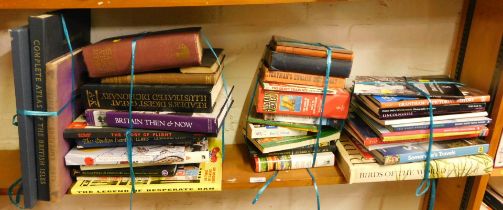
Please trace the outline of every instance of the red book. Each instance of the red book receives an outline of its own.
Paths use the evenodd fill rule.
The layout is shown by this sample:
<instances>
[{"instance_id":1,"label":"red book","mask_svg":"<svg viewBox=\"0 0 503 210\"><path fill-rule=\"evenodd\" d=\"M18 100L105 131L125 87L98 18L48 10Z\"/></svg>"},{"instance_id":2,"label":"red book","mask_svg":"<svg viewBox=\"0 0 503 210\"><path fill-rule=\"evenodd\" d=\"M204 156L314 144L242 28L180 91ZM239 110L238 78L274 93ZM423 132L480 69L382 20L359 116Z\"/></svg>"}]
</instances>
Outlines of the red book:
<instances>
[{"instance_id":1,"label":"red book","mask_svg":"<svg viewBox=\"0 0 503 210\"><path fill-rule=\"evenodd\" d=\"M201 64L202 52L199 33L201 28L184 28L150 33L143 35L139 34L107 39L83 48L83 55L90 77L106 77L111 76L126 75L130 73L132 45L132 39L139 37L136 43L135 58L135 73L173 68L193 66L198 66Z\"/></svg>"},{"instance_id":2,"label":"red book","mask_svg":"<svg viewBox=\"0 0 503 210\"><path fill-rule=\"evenodd\" d=\"M289 115L304 116L319 117L321 113L321 105L323 94L304 93L288 92L264 90L262 86L259 86L257 105L257 113L267 113ZM327 94L324 109L323 117L327 118L346 119L348 114L348 110L350 98L350 94L346 90L338 88L336 94Z\"/></svg>"}]
</instances>

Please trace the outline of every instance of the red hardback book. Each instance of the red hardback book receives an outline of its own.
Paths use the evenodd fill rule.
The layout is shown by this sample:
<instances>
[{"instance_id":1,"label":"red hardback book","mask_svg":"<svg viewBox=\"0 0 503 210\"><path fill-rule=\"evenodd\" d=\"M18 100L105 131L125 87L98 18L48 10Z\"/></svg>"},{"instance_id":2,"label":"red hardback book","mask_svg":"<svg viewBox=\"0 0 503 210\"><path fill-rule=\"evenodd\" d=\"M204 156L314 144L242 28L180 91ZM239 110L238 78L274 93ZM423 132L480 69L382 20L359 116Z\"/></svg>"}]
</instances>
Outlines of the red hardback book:
<instances>
[{"instance_id":1,"label":"red hardback book","mask_svg":"<svg viewBox=\"0 0 503 210\"><path fill-rule=\"evenodd\" d=\"M268 113L290 115L319 117L321 113L322 94L302 93L288 92L264 90L262 86L259 85L257 105L257 113ZM347 119L350 98L350 94L344 89L336 89L339 93L327 95L324 110L323 117L328 118Z\"/></svg>"},{"instance_id":2,"label":"red hardback book","mask_svg":"<svg viewBox=\"0 0 503 210\"><path fill-rule=\"evenodd\" d=\"M200 66L202 57L202 48L200 40L200 28L184 28L165 31L155 32L144 34L131 35L122 37L110 38L88 46L83 48L83 56L90 76L95 78L112 76L125 75L130 73L132 45L132 39L137 38L135 54L135 73L145 72L173 68L192 66Z\"/></svg>"}]
</instances>

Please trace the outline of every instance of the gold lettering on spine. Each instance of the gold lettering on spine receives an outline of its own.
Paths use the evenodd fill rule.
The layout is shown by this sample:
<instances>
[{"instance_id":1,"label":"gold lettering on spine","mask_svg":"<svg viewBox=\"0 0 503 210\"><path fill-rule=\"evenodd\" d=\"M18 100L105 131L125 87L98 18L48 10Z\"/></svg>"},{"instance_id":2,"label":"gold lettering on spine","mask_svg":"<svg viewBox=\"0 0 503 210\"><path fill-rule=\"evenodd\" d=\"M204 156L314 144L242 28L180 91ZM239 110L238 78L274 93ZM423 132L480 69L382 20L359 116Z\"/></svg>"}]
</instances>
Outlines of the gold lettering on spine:
<instances>
[{"instance_id":1,"label":"gold lettering on spine","mask_svg":"<svg viewBox=\"0 0 503 210\"><path fill-rule=\"evenodd\" d=\"M91 90L86 90L87 101L88 103L88 107L98 108L102 107L100 105L98 94L98 90L90 91Z\"/></svg>"}]
</instances>

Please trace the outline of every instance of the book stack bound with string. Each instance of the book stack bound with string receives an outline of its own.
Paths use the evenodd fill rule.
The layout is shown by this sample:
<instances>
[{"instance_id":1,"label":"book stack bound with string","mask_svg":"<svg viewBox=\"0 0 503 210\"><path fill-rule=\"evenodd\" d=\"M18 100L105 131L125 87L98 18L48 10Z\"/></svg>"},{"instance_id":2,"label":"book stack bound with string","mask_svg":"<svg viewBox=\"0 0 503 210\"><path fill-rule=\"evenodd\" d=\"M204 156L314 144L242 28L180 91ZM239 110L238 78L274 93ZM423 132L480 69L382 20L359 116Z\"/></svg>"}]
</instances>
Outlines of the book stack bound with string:
<instances>
[{"instance_id":1,"label":"book stack bound with string","mask_svg":"<svg viewBox=\"0 0 503 210\"><path fill-rule=\"evenodd\" d=\"M133 178L130 174L130 163L133 167L136 193L190 191L221 191L222 163L222 143L218 136L223 122L233 102L232 89L225 87L222 75L224 54L222 49L206 49L202 48L200 28L184 28L178 29L110 38L85 47L81 50L75 52L74 57L79 59L76 64L87 70L91 82L84 83L79 89L85 111L70 124L63 132L64 138L74 146L65 156L65 162L76 182L70 190L71 194L93 194L126 193L131 192ZM128 138L132 144L132 148L128 148L127 143Z\"/></svg>"},{"instance_id":2,"label":"book stack bound with string","mask_svg":"<svg viewBox=\"0 0 503 210\"><path fill-rule=\"evenodd\" d=\"M431 156L429 178L441 178L484 175L492 172L492 159L486 154L488 150L488 143L482 138L489 133L487 126L492 120L487 117L486 106L490 99L489 95L451 80L443 76L403 77L379 77L362 76L356 77L353 89L352 108L344 130L349 138L337 144L338 152L338 163L350 183L423 179L430 138L430 126L434 127L432 133Z\"/></svg>"},{"instance_id":3,"label":"book stack bound with string","mask_svg":"<svg viewBox=\"0 0 503 210\"><path fill-rule=\"evenodd\" d=\"M275 171L328 166L333 167L335 163L335 141L339 139L343 120L347 118L349 105L350 94L344 88L346 79L350 74L353 56L352 51L337 46L326 46L314 43L308 43L283 37L273 36L267 48L259 68L259 75L255 86L253 99L251 103L246 126L244 130L252 167L255 172ZM327 47L331 48L331 65L327 59ZM327 84L325 102L324 100L324 86ZM328 74L328 80L325 84L325 74ZM316 160L313 159L316 151Z\"/></svg>"}]
</instances>

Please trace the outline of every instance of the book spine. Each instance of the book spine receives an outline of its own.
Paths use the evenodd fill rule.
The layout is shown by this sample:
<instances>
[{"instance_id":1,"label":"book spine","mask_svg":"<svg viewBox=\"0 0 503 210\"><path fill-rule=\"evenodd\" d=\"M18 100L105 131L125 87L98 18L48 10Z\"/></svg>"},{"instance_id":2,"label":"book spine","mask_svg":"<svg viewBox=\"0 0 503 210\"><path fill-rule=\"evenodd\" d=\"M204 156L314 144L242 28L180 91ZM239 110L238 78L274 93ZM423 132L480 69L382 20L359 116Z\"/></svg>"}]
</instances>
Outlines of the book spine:
<instances>
[{"instance_id":1,"label":"book spine","mask_svg":"<svg viewBox=\"0 0 503 210\"><path fill-rule=\"evenodd\" d=\"M71 171L73 177L130 177L130 172L129 168L114 169L100 170L91 170L83 171L77 168L73 168ZM167 166L172 166L168 165L166 166L144 167L139 167L135 168L134 173L135 171L135 176L140 177L162 177L167 176L167 171L169 170Z\"/></svg>"},{"instance_id":2,"label":"book spine","mask_svg":"<svg viewBox=\"0 0 503 210\"><path fill-rule=\"evenodd\" d=\"M122 128L104 127L100 128L66 128L62 136L66 139L81 139L104 138L125 138L126 129ZM179 132L166 131L150 130L136 129L132 129L131 136L133 142L135 138L162 138L166 140L171 140L175 141L179 139L190 139L206 137L215 136L213 135L197 133ZM73 122L70 126L77 124Z\"/></svg>"},{"instance_id":3,"label":"book spine","mask_svg":"<svg viewBox=\"0 0 503 210\"><path fill-rule=\"evenodd\" d=\"M272 82L292 84L305 85L320 87L324 87L324 76L308 74L292 72L280 71L272 71L268 70L266 66L262 66L262 80L265 82ZM345 88L345 79L337 77L329 77L329 88Z\"/></svg>"},{"instance_id":4,"label":"book spine","mask_svg":"<svg viewBox=\"0 0 503 210\"><path fill-rule=\"evenodd\" d=\"M27 80L26 78L31 78L30 57L30 44L28 28L27 26L23 26L9 31L12 38L11 42L12 56L12 61L14 78L16 101L16 110L32 110L32 87L31 80ZM22 115L18 115L17 119L18 121L19 147L22 166L22 181L25 208L32 208L35 204L37 200L37 175L34 130L32 117Z\"/></svg>"},{"instance_id":5,"label":"book spine","mask_svg":"<svg viewBox=\"0 0 503 210\"><path fill-rule=\"evenodd\" d=\"M142 74L135 74L134 84L159 84L178 85L193 84L208 85L212 85L216 83L219 74L193 74L171 73L146 73ZM131 78L130 74L125 76L118 76L102 78L101 81L102 84L130 84Z\"/></svg>"},{"instance_id":6,"label":"book spine","mask_svg":"<svg viewBox=\"0 0 503 210\"><path fill-rule=\"evenodd\" d=\"M29 18L31 55L31 63L32 75L31 73L32 88L33 110L36 111L47 111L46 90L46 85L45 64L48 60L47 56L47 51L45 26L46 22L44 20L36 18ZM47 118L38 116L34 118L34 125L36 146L37 170L37 178L38 200L50 201L49 188L49 170L47 136Z\"/></svg>"},{"instance_id":7,"label":"book spine","mask_svg":"<svg viewBox=\"0 0 503 210\"><path fill-rule=\"evenodd\" d=\"M463 132L480 131L486 129L488 129L484 126L464 126L462 127L457 127L439 128L435 128L433 131L434 137L438 134L443 134L448 135ZM398 132L388 132L380 134L384 137L410 136L417 135L423 135L428 138L430 131L430 129L425 129L421 130L404 131Z\"/></svg>"},{"instance_id":8,"label":"book spine","mask_svg":"<svg viewBox=\"0 0 503 210\"><path fill-rule=\"evenodd\" d=\"M141 39L137 40L136 50L135 69L137 73L155 70L189 66L198 66L201 64L202 50L198 32L193 30L184 32L174 32L162 34L147 34ZM133 37L127 37L125 38L105 40L83 48L83 55L88 68L89 76L94 78L111 76L126 75L130 73L131 48L131 44Z\"/></svg>"},{"instance_id":9,"label":"book spine","mask_svg":"<svg viewBox=\"0 0 503 210\"><path fill-rule=\"evenodd\" d=\"M422 117L429 116L429 107L412 107L410 108L404 108L384 109L380 109L378 114L380 120L394 119L407 118ZM454 106L440 106L434 107L433 112L434 115L441 115L462 113L482 111L485 111L485 103L478 103L476 104L462 104Z\"/></svg>"},{"instance_id":10,"label":"book spine","mask_svg":"<svg viewBox=\"0 0 503 210\"><path fill-rule=\"evenodd\" d=\"M178 86L170 88L162 85L135 85L134 90L132 105L133 110L146 111L163 111L186 112L193 112L208 113L212 111L213 103L210 91L212 87L204 88L193 88L190 86ZM128 110L129 106L130 85L111 85L87 84L81 87L83 100L86 108L91 109L105 109Z\"/></svg>"},{"instance_id":11,"label":"book spine","mask_svg":"<svg viewBox=\"0 0 503 210\"><path fill-rule=\"evenodd\" d=\"M314 145L310 145L292 149L268 153L262 153L258 150L255 147L250 141L245 141L248 147L249 154L251 157L254 156L264 157L271 156L293 155L302 154L310 154L314 153ZM327 152L335 152L335 143L336 142L333 141L325 143L320 143L318 149L318 153Z\"/></svg>"},{"instance_id":12,"label":"book spine","mask_svg":"<svg viewBox=\"0 0 503 210\"><path fill-rule=\"evenodd\" d=\"M121 147L126 146L126 137L121 137L108 138L80 138L74 140L78 149L98 148L115 147ZM131 138L133 146L138 146L161 145L190 145L195 143L198 139L189 139L185 138L175 139L167 139L163 137L143 137L137 136Z\"/></svg>"},{"instance_id":13,"label":"book spine","mask_svg":"<svg viewBox=\"0 0 503 210\"><path fill-rule=\"evenodd\" d=\"M318 50L303 48L287 46L277 45L273 49L278 52L291 54L307 56L325 58L327 57L327 52ZM350 61L353 59L353 55L351 54L342 53L338 52L332 52L332 56L331 54L332 59L341 60L345 60Z\"/></svg>"},{"instance_id":14,"label":"book spine","mask_svg":"<svg viewBox=\"0 0 503 210\"><path fill-rule=\"evenodd\" d=\"M469 146L454 148L440 150L436 150L432 151L431 156L432 160L437 159L465 156L479 154L483 153L487 153L488 149L488 143L483 145L479 145ZM425 152L414 152L416 153L402 154L398 154L398 161L396 161L396 157L390 156L385 156L384 164L387 165L406 163L423 161L426 160L426 156Z\"/></svg>"},{"instance_id":15,"label":"book spine","mask_svg":"<svg viewBox=\"0 0 503 210\"><path fill-rule=\"evenodd\" d=\"M157 114L141 113L132 113L133 128L176 131L187 132L210 133L218 133L218 124L217 119L206 117L196 117L185 115ZM116 111L86 110L85 113L88 125L100 126L102 125L94 123L99 121L99 117L104 115L104 121L106 126L128 128L129 126L129 113L127 112Z\"/></svg>"},{"instance_id":16,"label":"book spine","mask_svg":"<svg viewBox=\"0 0 503 210\"><path fill-rule=\"evenodd\" d=\"M257 112L262 113L268 113L284 115L306 116L319 117L321 113L321 108L322 94L293 93L289 92L269 91L264 90L260 85L259 87L257 105ZM327 118L346 119L348 114L349 102L349 94L345 91L341 89L341 92L331 95L327 95L324 108L323 117Z\"/></svg>"},{"instance_id":17,"label":"book spine","mask_svg":"<svg viewBox=\"0 0 503 210\"><path fill-rule=\"evenodd\" d=\"M307 132L283 127L271 126L256 127L255 128L253 124L248 124L248 129L247 133L249 136L249 138L262 138L275 137L290 136L294 136L307 135Z\"/></svg>"},{"instance_id":18,"label":"book spine","mask_svg":"<svg viewBox=\"0 0 503 210\"><path fill-rule=\"evenodd\" d=\"M300 116L282 115L268 114L264 114L264 119L267 120L283 122L298 123L314 125L318 125L320 122L320 118L318 117L310 117ZM338 123L336 121L327 118L322 118L321 123L322 126L334 125Z\"/></svg>"},{"instance_id":19,"label":"book spine","mask_svg":"<svg viewBox=\"0 0 503 210\"><path fill-rule=\"evenodd\" d=\"M290 128L303 131L316 132L318 131L317 126L313 125L305 124L300 124L283 122L279 122L261 119L256 118L249 116L247 120L247 122L257 124L261 124L273 126L277 126Z\"/></svg>"},{"instance_id":20,"label":"book spine","mask_svg":"<svg viewBox=\"0 0 503 210\"><path fill-rule=\"evenodd\" d=\"M296 55L283 53L279 53L274 51L268 51L269 55L267 57L270 70L280 70L296 72L312 74L319 75L325 75L327 67L327 61L325 58L321 58L306 56ZM330 71L330 76L346 78L349 77L352 65L352 61L338 60L332 59Z\"/></svg>"},{"instance_id":21,"label":"book spine","mask_svg":"<svg viewBox=\"0 0 503 210\"><path fill-rule=\"evenodd\" d=\"M463 99L432 99L431 101L433 106L442 105L457 104L478 103L485 103L490 101L490 96L467 96ZM428 106L429 104L428 100L406 100L408 101L388 102L380 103L380 108L392 108L413 107L417 107Z\"/></svg>"},{"instance_id":22,"label":"book spine","mask_svg":"<svg viewBox=\"0 0 503 210\"><path fill-rule=\"evenodd\" d=\"M446 128L462 126L470 126L485 125L491 122L490 120L481 120L479 121L472 121L462 122L444 123L440 123L434 124L434 128ZM424 124L426 125L405 126L396 127L394 126L386 126L389 130L394 132L397 131L404 131L417 130L428 129L429 125Z\"/></svg>"},{"instance_id":23,"label":"book spine","mask_svg":"<svg viewBox=\"0 0 503 210\"><path fill-rule=\"evenodd\" d=\"M290 92L310 93L315 94L323 94L323 88L319 87L301 86L288 85L284 84L269 83L263 82L262 85L265 90L279 91ZM331 89L327 89L327 94L335 94L338 92L335 90Z\"/></svg>"},{"instance_id":24,"label":"book spine","mask_svg":"<svg viewBox=\"0 0 503 210\"><path fill-rule=\"evenodd\" d=\"M313 163L313 154L298 154L296 155L267 156L263 157L257 156L252 157L252 165L256 173L270 171L290 170L294 169L311 168ZM334 166L335 161L335 155L331 152L317 153L317 158L314 167Z\"/></svg>"}]
</instances>

